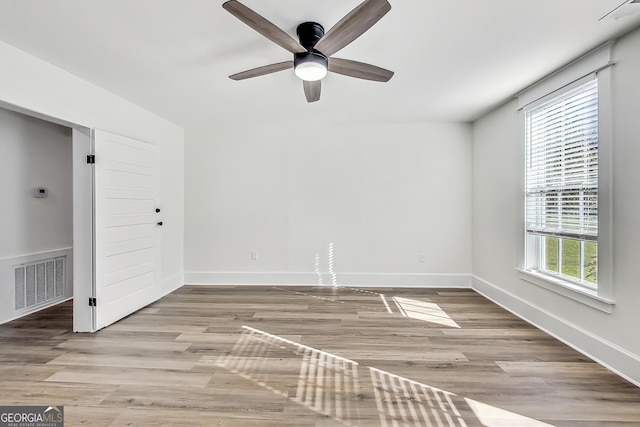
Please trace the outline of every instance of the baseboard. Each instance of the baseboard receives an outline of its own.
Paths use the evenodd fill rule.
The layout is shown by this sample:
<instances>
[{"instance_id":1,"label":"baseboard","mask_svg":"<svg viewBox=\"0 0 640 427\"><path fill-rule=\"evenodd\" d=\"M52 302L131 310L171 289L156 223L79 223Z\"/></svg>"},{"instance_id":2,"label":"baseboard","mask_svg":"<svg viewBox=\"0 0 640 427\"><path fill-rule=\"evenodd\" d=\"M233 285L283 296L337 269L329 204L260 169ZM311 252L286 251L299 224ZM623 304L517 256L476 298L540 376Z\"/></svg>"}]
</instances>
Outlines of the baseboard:
<instances>
[{"instance_id":1,"label":"baseboard","mask_svg":"<svg viewBox=\"0 0 640 427\"><path fill-rule=\"evenodd\" d=\"M185 277L185 284L194 284L221 285L223 284L246 285L332 285L334 281L334 276L327 273L318 274L314 273L279 272L186 272ZM373 287L407 287L430 288L471 288L471 276L467 274L397 274L375 273L335 273L335 285L344 286Z\"/></svg>"},{"instance_id":2,"label":"baseboard","mask_svg":"<svg viewBox=\"0 0 640 427\"><path fill-rule=\"evenodd\" d=\"M529 303L517 296L493 284L474 275L472 279L472 287L475 291L522 319L559 340L629 381L640 388L640 357L633 354L613 343L555 315L541 307Z\"/></svg>"},{"instance_id":3,"label":"baseboard","mask_svg":"<svg viewBox=\"0 0 640 427\"><path fill-rule=\"evenodd\" d=\"M162 280L162 287L161 296L164 296L178 289L184 285L184 276L182 272L169 277Z\"/></svg>"}]
</instances>

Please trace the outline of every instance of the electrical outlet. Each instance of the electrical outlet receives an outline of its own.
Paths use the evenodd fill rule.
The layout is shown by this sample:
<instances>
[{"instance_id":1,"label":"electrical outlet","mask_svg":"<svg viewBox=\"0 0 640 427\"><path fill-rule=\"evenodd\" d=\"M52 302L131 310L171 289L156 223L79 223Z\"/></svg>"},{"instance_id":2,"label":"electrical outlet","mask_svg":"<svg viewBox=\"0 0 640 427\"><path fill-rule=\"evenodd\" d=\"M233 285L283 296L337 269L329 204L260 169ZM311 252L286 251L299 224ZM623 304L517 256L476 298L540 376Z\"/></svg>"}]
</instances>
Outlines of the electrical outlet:
<instances>
[{"instance_id":1,"label":"electrical outlet","mask_svg":"<svg viewBox=\"0 0 640 427\"><path fill-rule=\"evenodd\" d=\"M421 263L425 263L425 254L423 253L419 253L418 258L418 262Z\"/></svg>"},{"instance_id":2,"label":"electrical outlet","mask_svg":"<svg viewBox=\"0 0 640 427\"><path fill-rule=\"evenodd\" d=\"M256 261L259 259L258 252L254 250L252 250L251 253L251 260Z\"/></svg>"}]
</instances>

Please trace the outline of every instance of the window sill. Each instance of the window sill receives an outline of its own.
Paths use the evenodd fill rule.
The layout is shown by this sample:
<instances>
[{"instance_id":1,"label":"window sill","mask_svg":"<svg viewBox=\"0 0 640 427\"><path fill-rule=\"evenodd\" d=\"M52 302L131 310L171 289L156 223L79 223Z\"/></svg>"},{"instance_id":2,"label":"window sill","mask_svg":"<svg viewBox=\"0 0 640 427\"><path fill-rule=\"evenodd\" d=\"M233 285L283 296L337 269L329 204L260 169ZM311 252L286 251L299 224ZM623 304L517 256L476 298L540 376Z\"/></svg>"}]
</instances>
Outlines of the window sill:
<instances>
[{"instance_id":1,"label":"window sill","mask_svg":"<svg viewBox=\"0 0 640 427\"><path fill-rule=\"evenodd\" d=\"M558 278L556 278L534 271L517 268L521 279L586 305L606 313L612 313L615 301L599 296L595 290L591 290Z\"/></svg>"}]
</instances>

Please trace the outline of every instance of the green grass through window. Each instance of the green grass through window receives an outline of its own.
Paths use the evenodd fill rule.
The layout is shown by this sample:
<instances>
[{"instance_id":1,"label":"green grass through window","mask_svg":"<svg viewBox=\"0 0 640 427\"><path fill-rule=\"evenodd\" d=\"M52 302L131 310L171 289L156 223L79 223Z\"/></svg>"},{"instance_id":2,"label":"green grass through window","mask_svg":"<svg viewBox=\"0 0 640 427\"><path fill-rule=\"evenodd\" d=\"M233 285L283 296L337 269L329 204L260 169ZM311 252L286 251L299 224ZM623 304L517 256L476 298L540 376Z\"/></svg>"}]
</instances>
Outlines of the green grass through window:
<instances>
[{"instance_id":1,"label":"green grass through window","mask_svg":"<svg viewBox=\"0 0 640 427\"><path fill-rule=\"evenodd\" d=\"M583 266L584 274L584 282L591 284L597 284L597 242L587 242L581 243L581 241L568 239L562 239L550 237L543 237L545 244L545 260L546 270L557 273L561 275L581 281L581 250L584 250ZM559 265L560 259L562 264Z\"/></svg>"}]
</instances>

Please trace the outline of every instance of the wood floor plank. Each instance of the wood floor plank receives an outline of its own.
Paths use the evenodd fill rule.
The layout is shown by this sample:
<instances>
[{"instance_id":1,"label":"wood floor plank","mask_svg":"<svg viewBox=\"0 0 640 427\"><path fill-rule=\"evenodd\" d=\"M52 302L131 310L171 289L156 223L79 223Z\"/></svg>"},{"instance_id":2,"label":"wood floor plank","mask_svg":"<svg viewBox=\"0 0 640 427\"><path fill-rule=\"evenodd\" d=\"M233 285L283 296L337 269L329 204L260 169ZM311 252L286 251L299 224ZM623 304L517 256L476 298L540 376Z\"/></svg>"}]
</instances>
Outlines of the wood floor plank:
<instances>
[{"instance_id":1,"label":"wood floor plank","mask_svg":"<svg viewBox=\"0 0 640 427\"><path fill-rule=\"evenodd\" d=\"M154 369L142 369L120 368L96 366L88 367L66 367L44 380L47 382L88 384L127 385L143 385L151 388L156 387L181 385L187 387L205 387L212 377L208 374Z\"/></svg>"},{"instance_id":2,"label":"wood floor plank","mask_svg":"<svg viewBox=\"0 0 640 427\"><path fill-rule=\"evenodd\" d=\"M105 398L117 388L117 384L97 384L88 382L81 384L49 383L46 379L43 381L2 381L1 385L2 389L2 394L0 397L0 405L63 405L74 406L97 405L101 403Z\"/></svg>"},{"instance_id":3,"label":"wood floor plank","mask_svg":"<svg viewBox=\"0 0 640 427\"><path fill-rule=\"evenodd\" d=\"M193 323L186 321L182 323L177 322L169 322L165 320L161 325L152 321L155 319L141 318L141 321L137 323L127 322L129 323L121 322L117 323L109 327L109 330L114 331L124 331L138 333L153 332L178 333L191 332L195 334L201 333L205 331L207 326L201 326L193 325Z\"/></svg>"},{"instance_id":4,"label":"wood floor plank","mask_svg":"<svg viewBox=\"0 0 640 427\"><path fill-rule=\"evenodd\" d=\"M65 425L72 426L80 426L105 427L112 426L116 418L123 412L124 408L119 408L111 406L95 405L85 405L83 406L65 406L64 410L65 418Z\"/></svg>"},{"instance_id":5,"label":"wood floor plank","mask_svg":"<svg viewBox=\"0 0 640 427\"><path fill-rule=\"evenodd\" d=\"M148 425L149 420L160 420L160 424L172 426L222 426L245 427L316 427L316 418L312 416L291 418L287 419L282 413L256 412L246 411L233 415L224 412L204 411L196 411L188 409L134 408L128 408L123 410L113 422L108 425L115 427L126 426L139 426Z\"/></svg>"},{"instance_id":6,"label":"wood floor plank","mask_svg":"<svg viewBox=\"0 0 640 427\"><path fill-rule=\"evenodd\" d=\"M189 388L170 386L150 390L145 386L135 386L129 385L120 387L106 398L102 403L104 405L129 408L138 407L143 408L147 407L171 409L188 409L200 411L212 411L232 413L245 410L248 402L252 402L252 410L258 412L282 412L287 401L286 397L276 395L261 387L239 389L230 384L224 384L229 381L225 377L214 380L210 386L201 388Z\"/></svg>"},{"instance_id":7,"label":"wood floor plank","mask_svg":"<svg viewBox=\"0 0 640 427\"><path fill-rule=\"evenodd\" d=\"M0 378L4 381L26 381L35 382L42 381L49 377L63 368L64 367L42 364L9 363L0 364Z\"/></svg>"},{"instance_id":8,"label":"wood floor plank","mask_svg":"<svg viewBox=\"0 0 640 427\"><path fill-rule=\"evenodd\" d=\"M48 364L52 364L70 366L85 366L108 367L137 368L156 369L179 370L187 370L192 369L195 364L195 360L184 360L184 358L180 358L176 360L166 357L151 357L138 355L134 356L125 355L74 353L76 352L62 355L48 362Z\"/></svg>"},{"instance_id":9,"label":"wood floor plank","mask_svg":"<svg viewBox=\"0 0 640 427\"><path fill-rule=\"evenodd\" d=\"M105 355L107 354L137 356L142 352L149 354L159 353L164 357L172 352L181 353L187 350L190 343L167 342L161 341L124 341L113 338L102 338L98 340L94 339L80 339L68 340L56 346L55 348L76 353L87 353L99 355Z\"/></svg>"}]
</instances>

